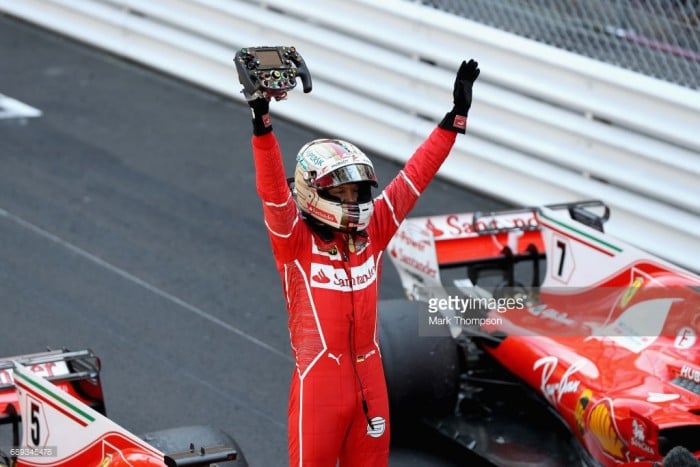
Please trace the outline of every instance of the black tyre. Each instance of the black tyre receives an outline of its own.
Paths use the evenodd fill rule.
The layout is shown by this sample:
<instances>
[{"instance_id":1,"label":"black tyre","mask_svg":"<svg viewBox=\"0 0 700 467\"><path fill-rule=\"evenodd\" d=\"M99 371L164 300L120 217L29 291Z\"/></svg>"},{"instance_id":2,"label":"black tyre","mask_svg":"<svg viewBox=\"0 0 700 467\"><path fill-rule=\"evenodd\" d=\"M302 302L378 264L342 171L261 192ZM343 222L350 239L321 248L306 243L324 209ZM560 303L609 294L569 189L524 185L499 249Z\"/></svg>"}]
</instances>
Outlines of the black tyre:
<instances>
[{"instance_id":1,"label":"black tyre","mask_svg":"<svg viewBox=\"0 0 700 467\"><path fill-rule=\"evenodd\" d=\"M141 435L141 438L154 447L166 454L173 454L183 452L190 449L192 443L198 452L201 447L207 447L222 446L235 449L237 453L237 457L235 461L217 462L215 465L222 467L248 467L248 464L240 448L233 438L223 431L215 427L195 425L196 426L186 426L156 431Z\"/></svg>"},{"instance_id":2,"label":"black tyre","mask_svg":"<svg viewBox=\"0 0 700 467\"><path fill-rule=\"evenodd\" d=\"M441 327L436 337L419 336L419 319L423 323L427 322L427 307L419 302L404 300L388 300L379 303L379 330L383 361L389 396L391 413L394 420L403 418L407 419L425 416L444 416L455 410L459 387L460 363L458 347L451 335L447 326ZM431 325L431 334L435 334L436 329Z\"/></svg>"}]
</instances>

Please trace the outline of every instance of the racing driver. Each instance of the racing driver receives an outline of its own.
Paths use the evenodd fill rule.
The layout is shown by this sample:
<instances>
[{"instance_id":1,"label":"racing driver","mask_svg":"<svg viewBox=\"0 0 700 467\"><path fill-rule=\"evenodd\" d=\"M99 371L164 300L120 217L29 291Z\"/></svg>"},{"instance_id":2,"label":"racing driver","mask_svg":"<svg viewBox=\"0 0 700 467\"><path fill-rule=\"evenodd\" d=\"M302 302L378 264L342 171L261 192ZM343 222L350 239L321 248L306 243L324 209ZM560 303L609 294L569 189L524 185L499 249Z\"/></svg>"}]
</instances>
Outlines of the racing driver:
<instances>
[{"instance_id":1,"label":"racing driver","mask_svg":"<svg viewBox=\"0 0 700 467\"><path fill-rule=\"evenodd\" d=\"M389 407L378 339L377 320L378 291L382 254L390 239L449 154L458 133L465 133L468 112L472 102L472 87L480 72L477 61L463 61L457 72L453 90L453 107L411 157L400 172L374 200L370 189L379 187L372 163L360 149L348 142L334 139L315 140L304 145L297 154L292 190L287 182L281 151L271 125L268 98L247 96L253 115L252 147L255 165L257 191L262 200L264 218L286 299L291 345L295 361L288 406L289 462L291 466L354 467L387 466L389 453Z\"/></svg>"}]
</instances>

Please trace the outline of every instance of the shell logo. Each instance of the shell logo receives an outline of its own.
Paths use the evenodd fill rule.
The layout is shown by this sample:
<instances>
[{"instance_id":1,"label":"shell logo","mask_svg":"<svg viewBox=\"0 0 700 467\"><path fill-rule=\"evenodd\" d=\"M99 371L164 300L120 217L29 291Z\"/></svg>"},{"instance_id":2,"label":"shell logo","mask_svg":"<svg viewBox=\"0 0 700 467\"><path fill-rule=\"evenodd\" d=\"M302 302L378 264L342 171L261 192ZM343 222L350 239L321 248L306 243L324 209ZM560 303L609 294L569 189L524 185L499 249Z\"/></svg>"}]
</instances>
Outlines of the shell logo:
<instances>
[{"instance_id":1,"label":"shell logo","mask_svg":"<svg viewBox=\"0 0 700 467\"><path fill-rule=\"evenodd\" d=\"M607 453L618 459L624 459L623 452L625 445L617 431L613 418L611 409L608 400L595 406L591 411L588 421L588 428L598 441L602 449Z\"/></svg>"}]
</instances>

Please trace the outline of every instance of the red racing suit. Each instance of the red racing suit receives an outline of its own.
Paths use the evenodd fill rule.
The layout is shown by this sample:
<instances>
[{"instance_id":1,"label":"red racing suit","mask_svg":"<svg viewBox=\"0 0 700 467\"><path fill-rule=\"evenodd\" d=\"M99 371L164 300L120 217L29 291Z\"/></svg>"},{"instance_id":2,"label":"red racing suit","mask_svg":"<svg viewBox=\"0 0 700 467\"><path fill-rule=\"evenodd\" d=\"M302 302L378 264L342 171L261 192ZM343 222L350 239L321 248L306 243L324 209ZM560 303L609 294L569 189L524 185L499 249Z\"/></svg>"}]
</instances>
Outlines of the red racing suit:
<instances>
[{"instance_id":1,"label":"red racing suit","mask_svg":"<svg viewBox=\"0 0 700 467\"><path fill-rule=\"evenodd\" d=\"M332 239L325 241L304 221L288 187L280 148L273 133L252 137L257 190L263 202L264 217L286 299L291 345L296 365L292 376L288 409L289 466L311 466L334 467L338 461L341 467L387 466L389 450L389 413L387 392L378 340L377 315L378 293L382 254L389 241L450 152L457 133L437 127L422 144L400 172L374 201L374 212L365 231L352 235L334 231Z\"/></svg>"}]
</instances>

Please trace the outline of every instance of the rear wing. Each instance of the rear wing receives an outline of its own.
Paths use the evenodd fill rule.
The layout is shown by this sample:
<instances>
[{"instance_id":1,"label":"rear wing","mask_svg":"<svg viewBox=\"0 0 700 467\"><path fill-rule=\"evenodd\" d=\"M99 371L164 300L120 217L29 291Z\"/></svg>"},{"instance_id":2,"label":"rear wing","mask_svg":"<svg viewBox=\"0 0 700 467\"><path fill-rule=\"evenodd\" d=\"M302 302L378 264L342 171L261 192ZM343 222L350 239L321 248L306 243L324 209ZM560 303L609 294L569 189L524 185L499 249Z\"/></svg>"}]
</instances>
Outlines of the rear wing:
<instances>
[{"instance_id":1,"label":"rear wing","mask_svg":"<svg viewBox=\"0 0 700 467\"><path fill-rule=\"evenodd\" d=\"M530 255L533 245L539 251L543 250L538 222L532 209L526 209L487 213L477 212L470 214L458 214L438 216L426 218L426 227L432 232L435 242L437 263L441 267L450 267L491 260L502 255Z\"/></svg>"},{"instance_id":2,"label":"rear wing","mask_svg":"<svg viewBox=\"0 0 700 467\"><path fill-rule=\"evenodd\" d=\"M511 283L514 265L523 261L532 261L534 269L533 277L539 277L537 260L545 258L546 248L542 233L542 227L537 214L540 208L526 208L487 213L478 212L418 217L406 219L390 242L388 250L391 259L398 271L407 294L413 296L412 289L436 287L441 286L440 270L468 266L469 279L475 283L480 271L487 269L500 270ZM554 204L545 207L551 210L568 210L569 218L601 232L610 214L607 206L600 201L591 200L572 203Z\"/></svg>"},{"instance_id":3,"label":"rear wing","mask_svg":"<svg viewBox=\"0 0 700 467\"><path fill-rule=\"evenodd\" d=\"M10 423L17 423L19 416L18 399L15 388L13 370L15 362L20 363L34 373L45 378L61 389L77 397L85 404L102 413L106 412L100 378L100 370L101 366L99 358L89 349L74 351L61 349L0 359L0 425Z\"/></svg>"}]
</instances>

